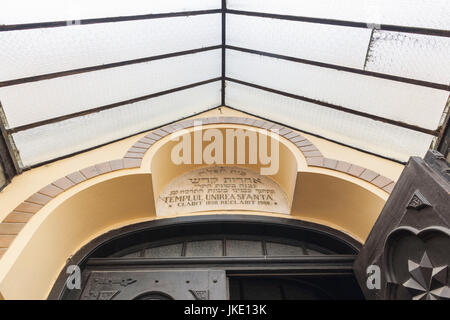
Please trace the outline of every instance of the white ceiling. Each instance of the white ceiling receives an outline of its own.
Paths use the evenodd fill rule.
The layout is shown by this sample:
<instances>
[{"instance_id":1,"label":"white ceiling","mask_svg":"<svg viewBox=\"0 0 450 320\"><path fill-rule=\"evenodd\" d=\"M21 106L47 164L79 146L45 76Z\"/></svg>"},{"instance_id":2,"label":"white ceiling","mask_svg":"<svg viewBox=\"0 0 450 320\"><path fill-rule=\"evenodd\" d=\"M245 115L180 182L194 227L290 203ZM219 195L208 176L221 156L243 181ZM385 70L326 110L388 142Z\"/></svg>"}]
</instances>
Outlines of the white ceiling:
<instances>
[{"instance_id":1,"label":"white ceiling","mask_svg":"<svg viewBox=\"0 0 450 320\"><path fill-rule=\"evenodd\" d=\"M230 13L226 15L226 45L294 58L305 59L302 63L230 49L226 53L226 105L395 160L406 161L412 155L423 156L434 138L429 132L438 129L449 96L450 74L450 36L429 35L427 29L450 30L450 0L399 0L395 1L325 0L227 0L227 9L346 21L345 26L328 20L324 23L284 20ZM12 139L19 152L22 166L30 166L109 142L139 132L221 105L222 56L220 47L207 49L222 44L222 16L219 12L199 15L88 24L79 24L57 27L19 27L14 30L1 29L2 24L7 26L58 21L116 17L161 13L221 9L221 0L119 1L70 1L55 0L39 1L3 1L0 16L0 99ZM201 48L206 51L149 61L43 79L12 84L7 81L190 50ZM132 103L121 102L206 80L211 82L191 88ZM379 30L380 25L423 28L417 33ZM233 79L273 89L304 98L297 99L238 83ZM79 114L89 109L116 104L120 105L90 114ZM63 117L72 114L81 115L57 122L49 121L37 126L33 123ZM388 123L364 117L361 113L387 119ZM408 81L388 80L386 75L399 77ZM367 27L350 26L352 22L367 23ZM13 129L29 125L25 131ZM323 103L340 107L330 109ZM383 74L373 77L369 72Z\"/></svg>"}]
</instances>

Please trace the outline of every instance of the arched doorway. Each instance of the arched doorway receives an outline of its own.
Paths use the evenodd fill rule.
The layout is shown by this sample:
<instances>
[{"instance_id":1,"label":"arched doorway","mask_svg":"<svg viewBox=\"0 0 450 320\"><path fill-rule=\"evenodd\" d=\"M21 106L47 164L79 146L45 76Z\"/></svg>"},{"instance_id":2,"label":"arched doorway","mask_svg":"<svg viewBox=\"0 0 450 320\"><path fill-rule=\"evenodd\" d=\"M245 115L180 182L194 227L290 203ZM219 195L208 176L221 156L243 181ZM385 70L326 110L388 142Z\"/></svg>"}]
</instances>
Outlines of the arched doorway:
<instances>
[{"instance_id":1,"label":"arched doorway","mask_svg":"<svg viewBox=\"0 0 450 320\"><path fill-rule=\"evenodd\" d=\"M164 219L132 225L106 233L89 243L75 254L62 271L48 299L281 299L363 299L362 295L353 275L352 265L360 247L359 243L339 231L321 225L288 219L253 215L209 215ZM81 288L69 290L65 284L69 275L65 272L70 265L78 265L81 270Z\"/></svg>"},{"instance_id":2,"label":"arched doorway","mask_svg":"<svg viewBox=\"0 0 450 320\"><path fill-rule=\"evenodd\" d=\"M268 177L277 187L257 176L250 175L250 171L259 173L262 167L258 164L247 165L243 164L226 166L230 171L225 178L235 179L241 185L240 179L261 181L267 187L258 188L258 207L253 202L257 197L253 197L241 207L234 206L229 190L214 191L209 201L227 200L229 207L212 203L183 211L169 212L171 200L164 197L170 197L173 191L184 191L189 188L171 189L171 184L196 171L199 178L204 178L202 170L222 170L223 168L193 164L176 166L169 160L172 148L180 142L172 141L173 134L183 128L194 138L198 130L191 119L156 130L127 145L127 152L123 158L108 161L85 167L86 163L81 162L66 167L69 173L61 177L60 171L52 177L57 179L28 198L28 192L35 191L39 188L24 188L23 201L16 209L38 211L32 214L12 212L10 219L25 218L30 220L23 223L8 223L0 226L1 231L18 233L0 262L0 291L6 299L46 299L62 269L67 278L65 263L83 246L110 230L145 221L151 221L184 216L222 214L233 216L243 214L247 217L255 215L287 218L291 221L308 221L339 230L360 242L364 242L386 199L387 192L348 171L355 166L360 174L369 170L348 163L322 157L320 151L311 151L315 146L299 133L291 132L286 128L279 132L285 134L273 137L280 143L279 173ZM203 131L209 128L221 130L243 129L255 132L265 131L266 137L272 137L264 128L269 125L263 121L256 122L250 119L254 125L247 125L247 120L239 117L202 118ZM38 206L31 204L27 201L40 201L45 193L49 202ZM238 173L235 167L246 171L246 177L233 175ZM165 207L158 203L161 197L169 201L169 205ZM32 264L33 272L23 272ZM270 200L268 194L280 195ZM40 252L40 259L36 259L36 252ZM96 162L101 154L95 154ZM43 174L39 178L47 182ZM309 158L310 152L316 155ZM195 179L195 175L186 177ZM135 151L141 152L138 156Z\"/></svg>"}]
</instances>

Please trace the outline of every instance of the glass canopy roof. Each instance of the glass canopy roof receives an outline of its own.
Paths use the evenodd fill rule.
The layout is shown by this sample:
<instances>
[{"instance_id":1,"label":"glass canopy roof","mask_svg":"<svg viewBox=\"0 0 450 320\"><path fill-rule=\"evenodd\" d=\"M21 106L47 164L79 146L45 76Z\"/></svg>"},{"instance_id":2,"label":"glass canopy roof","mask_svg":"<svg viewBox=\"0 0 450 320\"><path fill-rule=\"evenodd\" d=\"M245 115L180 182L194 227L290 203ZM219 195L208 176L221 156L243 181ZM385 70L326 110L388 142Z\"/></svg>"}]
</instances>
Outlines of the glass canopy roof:
<instances>
[{"instance_id":1,"label":"glass canopy roof","mask_svg":"<svg viewBox=\"0 0 450 320\"><path fill-rule=\"evenodd\" d=\"M411 156L423 156L435 139L440 137L446 119L450 88L450 0L374 0L370 1L350 0L196 0L132 1L2 0L0 15L0 97L2 121L10 152L16 154L17 165L24 169L169 123L218 106L224 105L403 163Z\"/></svg>"}]
</instances>

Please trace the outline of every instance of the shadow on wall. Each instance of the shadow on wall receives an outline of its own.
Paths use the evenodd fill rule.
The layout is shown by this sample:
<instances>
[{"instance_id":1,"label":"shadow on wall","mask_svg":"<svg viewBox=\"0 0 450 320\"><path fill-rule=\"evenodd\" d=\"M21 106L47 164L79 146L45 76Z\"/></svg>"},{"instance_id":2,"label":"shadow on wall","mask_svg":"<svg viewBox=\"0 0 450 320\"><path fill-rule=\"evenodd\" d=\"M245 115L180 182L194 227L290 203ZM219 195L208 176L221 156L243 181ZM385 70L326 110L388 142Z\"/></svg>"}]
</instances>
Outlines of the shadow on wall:
<instances>
[{"instance_id":1,"label":"shadow on wall","mask_svg":"<svg viewBox=\"0 0 450 320\"><path fill-rule=\"evenodd\" d=\"M67 259L83 245L95 237L119 225L151 219L155 212L151 179L151 174L130 174L109 179L83 189L73 188L67 192L74 194L65 200L52 210L50 206L42 208L39 214L43 220L37 219L28 223L11 248L16 252L20 252L11 267L7 270L0 270L1 273L6 273L0 285L0 290L7 299L45 299L53 283ZM31 234L30 240L25 238Z\"/></svg>"},{"instance_id":2,"label":"shadow on wall","mask_svg":"<svg viewBox=\"0 0 450 320\"><path fill-rule=\"evenodd\" d=\"M291 215L298 218L313 221L319 223L328 222L330 226L342 231L349 233L360 242L364 243L380 213L386 201L374 193L357 184L332 176L319 173L299 172L297 179Z\"/></svg>"}]
</instances>

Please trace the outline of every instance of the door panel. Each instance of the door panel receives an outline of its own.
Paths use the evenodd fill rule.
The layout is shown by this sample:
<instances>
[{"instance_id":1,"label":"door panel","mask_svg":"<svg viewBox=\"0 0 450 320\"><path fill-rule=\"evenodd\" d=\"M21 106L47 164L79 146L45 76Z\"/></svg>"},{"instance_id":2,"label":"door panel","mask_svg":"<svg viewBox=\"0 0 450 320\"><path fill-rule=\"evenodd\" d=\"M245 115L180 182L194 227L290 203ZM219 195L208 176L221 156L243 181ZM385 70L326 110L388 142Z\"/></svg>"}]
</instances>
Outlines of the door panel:
<instances>
[{"instance_id":1,"label":"door panel","mask_svg":"<svg viewBox=\"0 0 450 320\"><path fill-rule=\"evenodd\" d=\"M291 274L293 275L251 276L230 276L229 281L229 294L231 300L328 300L332 299L347 300L359 300L364 298L356 281L352 275L305 275Z\"/></svg>"},{"instance_id":2,"label":"door panel","mask_svg":"<svg viewBox=\"0 0 450 320\"><path fill-rule=\"evenodd\" d=\"M217 270L174 270L168 271L160 270L142 271L91 271L85 287L81 295L81 300L173 300L220 300L227 299L227 287L225 271Z\"/></svg>"}]
</instances>

